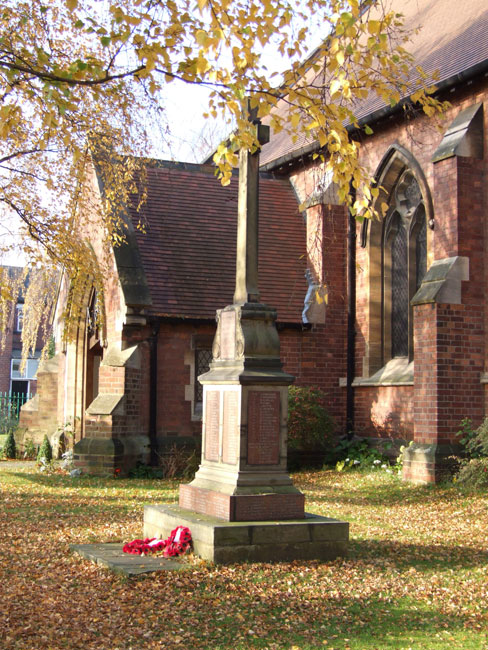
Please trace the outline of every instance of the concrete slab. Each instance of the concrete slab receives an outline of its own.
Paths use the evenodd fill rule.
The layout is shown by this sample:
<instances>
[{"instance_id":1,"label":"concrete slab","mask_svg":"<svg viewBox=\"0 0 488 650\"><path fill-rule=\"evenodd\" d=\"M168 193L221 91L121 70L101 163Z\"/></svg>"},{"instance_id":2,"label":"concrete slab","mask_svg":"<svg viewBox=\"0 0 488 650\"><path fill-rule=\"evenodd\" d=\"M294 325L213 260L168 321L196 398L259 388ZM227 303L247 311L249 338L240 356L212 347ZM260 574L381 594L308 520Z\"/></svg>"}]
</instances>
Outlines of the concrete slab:
<instances>
[{"instance_id":1,"label":"concrete slab","mask_svg":"<svg viewBox=\"0 0 488 650\"><path fill-rule=\"evenodd\" d=\"M182 509L176 505L144 506L144 537L157 537L166 538L173 529L180 525L187 526L191 531L194 552L203 559L217 563L226 564L246 561L259 562L287 561L301 559L331 560L347 553L349 534L349 523L308 513L303 519L280 521L232 522Z\"/></svg>"},{"instance_id":2,"label":"concrete slab","mask_svg":"<svg viewBox=\"0 0 488 650\"><path fill-rule=\"evenodd\" d=\"M113 571L128 577L133 577L148 573L160 571L173 571L185 568L185 563L183 559L167 558L160 556L155 556L151 555L145 556L131 555L122 552L122 543L107 543L103 544L90 544L70 545L70 549L84 558Z\"/></svg>"}]
</instances>

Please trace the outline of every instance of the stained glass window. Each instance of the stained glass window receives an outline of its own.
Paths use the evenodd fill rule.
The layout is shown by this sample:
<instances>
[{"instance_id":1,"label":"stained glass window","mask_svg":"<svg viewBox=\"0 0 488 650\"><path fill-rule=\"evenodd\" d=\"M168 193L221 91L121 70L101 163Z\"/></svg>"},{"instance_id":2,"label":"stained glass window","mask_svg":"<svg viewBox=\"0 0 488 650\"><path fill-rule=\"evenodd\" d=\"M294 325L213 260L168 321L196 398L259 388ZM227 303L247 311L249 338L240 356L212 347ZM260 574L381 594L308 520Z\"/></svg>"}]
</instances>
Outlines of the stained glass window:
<instances>
[{"instance_id":1,"label":"stained glass window","mask_svg":"<svg viewBox=\"0 0 488 650\"><path fill-rule=\"evenodd\" d=\"M384 261L389 260L389 272L383 271L385 310L389 309L391 320L388 324L384 322L385 331L391 343L390 349L385 349L385 358L409 357L410 335L411 328L409 324L412 317L410 302L414 285L416 292L426 272L427 244L426 217L422 194L418 183L412 172L408 169L403 172L390 196L390 211L385 221L384 240Z\"/></svg>"},{"instance_id":2,"label":"stained glass window","mask_svg":"<svg viewBox=\"0 0 488 650\"><path fill-rule=\"evenodd\" d=\"M391 326L392 357L404 356L408 356L408 316L409 306L408 283L408 261L407 254L408 250L407 239L407 234L405 228L402 223L393 239L391 250L392 261L391 298L392 307L391 312L392 321Z\"/></svg>"}]
</instances>

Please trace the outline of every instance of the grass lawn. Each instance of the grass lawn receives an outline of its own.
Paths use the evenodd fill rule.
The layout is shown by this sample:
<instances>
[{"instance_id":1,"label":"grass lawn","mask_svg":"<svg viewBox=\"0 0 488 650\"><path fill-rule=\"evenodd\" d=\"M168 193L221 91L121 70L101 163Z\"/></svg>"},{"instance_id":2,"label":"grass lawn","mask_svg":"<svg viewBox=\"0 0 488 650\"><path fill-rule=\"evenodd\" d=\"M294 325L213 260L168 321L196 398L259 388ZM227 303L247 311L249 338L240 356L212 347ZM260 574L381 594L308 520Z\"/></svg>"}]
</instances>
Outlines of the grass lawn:
<instances>
[{"instance_id":1,"label":"grass lawn","mask_svg":"<svg viewBox=\"0 0 488 650\"><path fill-rule=\"evenodd\" d=\"M306 494L308 511L348 520L352 526L349 558L326 563L300 562L219 567L193 560L185 572L160 574L129 581L69 553L69 543L126 541L142 536L142 504L176 501L176 481L75 478L38 474L33 463L0 462L0 648L7 650L68 650L239 649L298 650L325 649L488 649L488 493L466 493L453 486L441 487L410 486L387 474L342 474L330 471L296 474L295 482Z\"/></svg>"}]
</instances>

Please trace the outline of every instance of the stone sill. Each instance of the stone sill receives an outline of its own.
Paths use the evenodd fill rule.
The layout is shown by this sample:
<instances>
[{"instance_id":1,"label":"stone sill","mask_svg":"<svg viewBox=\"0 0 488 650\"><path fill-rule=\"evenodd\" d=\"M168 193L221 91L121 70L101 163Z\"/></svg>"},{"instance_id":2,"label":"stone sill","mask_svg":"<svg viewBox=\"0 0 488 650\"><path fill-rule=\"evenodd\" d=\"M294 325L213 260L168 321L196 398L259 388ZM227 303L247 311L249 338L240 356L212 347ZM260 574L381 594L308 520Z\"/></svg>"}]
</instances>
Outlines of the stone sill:
<instances>
[{"instance_id":1,"label":"stone sill","mask_svg":"<svg viewBox=\"0 0 488 650\"><path fill-rule=\"evenodd\" d=\"M414 361L409 361L407 357L398 357L391 360L384 366L370 377L361 377L355 378L352 384L353 387L359 387L366 386L370 387L391 386L414 386Z\"/></svg>"},{"instance_id":2,"label":"stone sill","mask_svg":"<svg viewBox=\"0 0 488 650\"><path fill-rule=\"evenodd\" d=\"M372 378L358 378L353 381L352 387L377 387L400 386L413 386L415 382L411 381L389 381L375 382L370 379Z\"/></svg>"}]
</instances>

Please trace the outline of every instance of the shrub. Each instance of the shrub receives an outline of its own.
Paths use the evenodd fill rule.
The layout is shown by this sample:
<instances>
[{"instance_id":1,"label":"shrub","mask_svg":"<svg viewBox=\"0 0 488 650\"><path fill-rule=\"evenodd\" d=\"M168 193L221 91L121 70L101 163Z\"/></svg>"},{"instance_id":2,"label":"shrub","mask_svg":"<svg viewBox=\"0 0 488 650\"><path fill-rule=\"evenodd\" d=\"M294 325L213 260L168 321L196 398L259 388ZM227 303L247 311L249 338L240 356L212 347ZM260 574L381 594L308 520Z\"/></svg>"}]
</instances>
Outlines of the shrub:
<instances>
[{"instance_id":1,"label":"shrub","mask_svg":"<svg viewBox=\"0 0 488 650\"><path fill-rule=\"evenodd\" d=\"M475 488L488 488L488 457L477 458L462 462L461 467L455 478L457 483L463 485Z\"/></svg>"},{"instance_id":2,"label":"shrub","mask_svg":"<svg viewBox=\"0 0 488 650\"><path fill-rule=\"evenodd\" d=\"M14 436L12 428L9 430L3 449L3 454L5 458L12 459L16 459L16 445Z\"/></svg>"},{"instance_id":3,"label":"shrub","mask_svg":"<svg viewBox=\"0 0 488 650\"><path fill-rule=\"evenodd\" d=\"M415 443L412 439L407 445L401 445L398 451L398 454L395 463L394 468L397 474L401 476L403 472L404 458L404 452L408 449Z\"/></svg>"},{"instance_id":4,"label":"shrub","mask_svg":"<svg viewBox=\"0 0 488 650\"><path fill-rule=\"evenodd\" d=\"M292 450L309 451L324 451L330 448L332 439L334 423L324 407L325 395L321 390L314 388L291 386L289 390L288 417L288 448Z\"/></svg>"},{"instance_id":5,"label":"shrub","mask_svg":"<svg viewBox=\"0 0 488 650\"><path fill-rule=\"evenodd\" d=\"M188 480L192 479L199 466L200 456L199 450L189 446L174 444L160 455L160 462L163 472L165 478L173 478L180 477Z\"/></svg>"},{"instance_id":6,"label":"shrub","mask_svg":"<svg viewBox=\"0 0 488 650\"><path fill-rule=\"evenodd\" d=\"M161 468L153 467L146 465L142 463L138 463L135 467L130 470L129 474L129 478L148 479L158 479L163 478L163 471Z\"/></svg>"},{"instance_id":7,"label":"shrub","mask_svg":"<svg viewBox=\"0 0 488 650\"><path fill-rule=\"evenodd\" d=\"M37 459L38 462L42 462L43 460L48 463L51 462L53 456L51 443L49 441L47 435L45 435L38 452Z\"/></svg>"},{"instance_id":8,"label":"shrub","mask_svg":"<svg viewBox=\"0 0 488 650\"><path fill-rule=\"evenodd\" d=\"M467 455L472 459L475 458L483 458L488 457L488 418L485 418L481 425L475 431L469 431L468 435L460 440L461 444L465 447Z\"/></svg>"},{"instance_id":9,"label":"shrub","mask_svg":"<svg viewBox=\"0 0 488 650\"><path fill-rule=\"evenodd\" d=\"M466 456L469 459L479 458L488 454L488 419L485 419L481 426L477 429L473 429L473 424L471 418L464 418L461 423L461 428L456 434L459 438L459 442L464 448Z\"/></svg>"},{"instance_id":10,"label":"shrub","mask_svg":"<svg viewBox=\"0 0 488 650\"><path fill-rule=\"evenodd\" d=\"M31 438L29 438L24 441L24 449L23 458L27 460L32 460L36 459L38 451L37 447Z\"/></svg>"},{"instance_id":11,"label":"shrub","mask_svg":"<svg viewBox=\"0 0 488 650\"><path fill-rule=\"evenodd\" d=\"M390 465L388 457L381 453L378 449L371 447L365 439L359 439L357 438L352 440L344 439L339 442L335 449L338 459L336 463L336 471L345 471L353 469L389 469Z\"/></svg>"},{"instance_id":12,"label":"shrub","mask_svg":"<svg viewBox=\"0 0 488 650\"><path fill-rule=\"evenodd\" d=\"M6 412L0 411L0 435L4 435L14 431L17 427L18 423L18 418L15 416Z\"/></svg>"},{"instance_id":13,"label":"shrub","mask_svg":"<svg viewBox=\"0 0 488 650\"><path fill-rule=\"evenodd\" d=\"M458 433L460 443L464 448L465 454L465 458L457 459L460 467L455 477L455 481L460 484L476 488L483 488L488 487L488 419L487 417L477 429L473 429L472 422L469 418L464 418L461 423L461 429Z\"/></svg>"}]
</instances>

